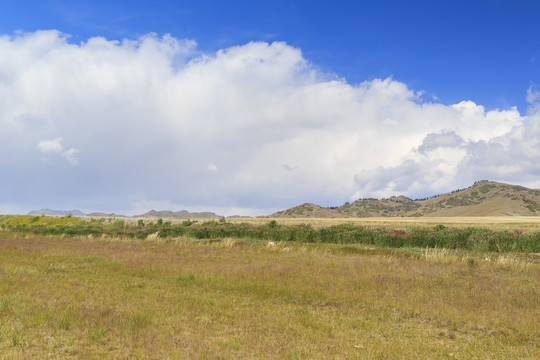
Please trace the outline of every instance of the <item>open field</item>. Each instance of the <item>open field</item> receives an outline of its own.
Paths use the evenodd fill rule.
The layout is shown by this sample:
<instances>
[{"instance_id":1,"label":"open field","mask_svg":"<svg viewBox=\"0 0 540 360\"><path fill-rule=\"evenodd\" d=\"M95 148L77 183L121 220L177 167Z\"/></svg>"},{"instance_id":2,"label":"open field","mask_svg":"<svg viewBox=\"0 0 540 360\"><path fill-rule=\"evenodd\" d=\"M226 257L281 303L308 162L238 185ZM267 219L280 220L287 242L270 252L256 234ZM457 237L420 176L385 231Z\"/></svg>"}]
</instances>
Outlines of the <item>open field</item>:
<instances>
[{"instance_id":1,"label":"open field","mask_svg":"<svg viewBox=\"0 0 540 360\"><path fill-rule=\"evenodd\" d=\"M267 248L264 241L225 239L203 240L149 237L145 239L46 236L0 231L0 353L3 359L53 358L187 358L216 359L226 358L345 359L357 358L374 359L535 359L540 353L540 265L512 254L483 254L436 249L426 250L376 248L360 245L278 243L276 248Z\"/></svg>"},{"instance_id":2,"label":"open field","mask_svg":"<svg viewBox=\"0 0 540 360\"><path fill-rule=\"evenodd\" d=\"M494 230L506 230L511 231L520 230L526 232L540 231L540 216L479 216L475 217L378 217L356 218L257 218L227 219L227 222L231 222L265 223L269 221L274 220L281 224L291 225L304 224L310 224L314 226L328 226L342 224L356 224L370 226L386 226L398 228L429 227L440 224L448 226L463 228L470 227L482 228Z\"/></svg>"},{"instance_id":3,"label":"open field","mask_svg":"<svg viewBox=\"0 0 540 360\"><path fill-rule=\"evenodd\" d=\"M494 230L505 230L512 231L519 230L525 232L540 232L540 216L477 216L475 217L370 217L362 218L358 217L352 218L276 218L264 217L242 218L227 218L224 220L228 223L268 224L271 221L275 221L280 224L287 225L291 225L308 224L315 227L319 227L346 224L350 224L370 226L385 226L397 228L432 227L439 224L452 227L461 228L473 227ZM91 218L93 217L82 218L59 216L47 216L46 219L51 218L56 219L54 225L73 223L81 219L94 220L99 220L104 218ZM155 222L157 218L140 218L118 217L113 219L121 219L127 223L136 224L140 219L146 223ZM176 218L164 218L163 220L176 224L181 223L189 219ZM200 223L219 219L199 218L191 218L190 220L196 221ZM35 218L35 216L25 215L18 215L13 217L27 219ZM0 222L5 217L10 217L0 215Z\"/></svg>"},{"instance_id":4,"label":"open field","mask_svg":"<svg viewBox=\"0 0 540 360\"><path fill-rule=\"evenodd\" d=\"M460 228L473 227L494 230L503 230L512 231L519 230L525 232L540 232L540 216L481 216L467 217L368 217L362 218L358 217L352 218L278 218L264 217L242 218L226 218L226 222L233 223L265 224L273 220L284 225L291 225L308 224L312 226L317 227L345 224L353 224L369 226L384 226L407 229L417 227L432 227L439 224ZM157 220L154 218L122 218L127 222L136 223L139 219L148 222ZM170 218L163 219L174 224L180 223L188 219ZM218 219L199 218L191 218L191 220L202 222L209 221Z\"/></svg>"},{"instance_id":5,"label":"open field","mask_svg":"<svg viewBox=\"0 0 540 360\"><path fill-rule=\"evenodd\" d=\"M311 221L294 224L288 224L274 220L267 220L263 222L229 222L225 219L204 221L190 220L174 221L159 219L146 219L130 220L110 218L92 219L84 219L67 216L57 217L20 215L16 216L0 216L0 228L16 232L47 235L110 237L119 237L144 239L150 236L162 239L184 237L198 239L216 239L231 238L249 240L284 241L295 243L319 243L352 244L392 248L438 248L484 252L513 253L540 253L540 231L525 231L514 224L505 224L505 229L473 227L469 224L447 225L424 222L420 223L376 222L367 223L357 222L345 222L334 225L315 224Z\"/></svg>"}]
</instances>

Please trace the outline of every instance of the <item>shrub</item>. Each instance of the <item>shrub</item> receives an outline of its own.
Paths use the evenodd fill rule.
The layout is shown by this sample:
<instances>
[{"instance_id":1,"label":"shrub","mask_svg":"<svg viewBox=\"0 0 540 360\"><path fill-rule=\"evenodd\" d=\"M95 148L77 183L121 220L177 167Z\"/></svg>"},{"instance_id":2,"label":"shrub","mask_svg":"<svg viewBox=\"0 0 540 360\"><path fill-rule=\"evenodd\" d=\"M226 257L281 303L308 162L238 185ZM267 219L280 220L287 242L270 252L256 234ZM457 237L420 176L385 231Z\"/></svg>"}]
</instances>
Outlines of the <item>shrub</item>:
<instances>
[{"instance_id":1,"label":"shrub","mask_svg":"<svg viewBox=\"0 0 540 360\"><path fill-rule=\"evenodd\" d=\"M185 236L200 239L217 239L224 238L275 241L289 241L313 243L357 244L376 245L382 247L409 247L457 249L497 252L540 252L540 232L530 233L499 231L471 228L449 228L443 225L437 225L433 228L415 228L404 230L381 227L365 227L349 224L345 224L316 228L306 224L300 225L279 225L275 219L264 225L243 223L234 223L210 221L199 223L190 219L174 225L159 218L156 226L151 222L145 226L143 220L139 220L136 225L127 223L123 220L116 220L111 223L105 223L103 219L86 221L75 218L70 219L54 217L9 216L0 218L0 224L7 230L40 234L57 235L65 234L71 236L96 235L121 236L131 238L145 239L152 233L161 238Z\"/></svg>"},{"instance_id":2,"label":"shrub","mask_svg":"<svg viewBox=\"0 0 540 360\"><path fill-rule=\"evenodd\" d=\"M268 223L268 227L271 228L275 228L279 225L278 224L276 220L272 220Z\"/></svg>"}]
</instances>

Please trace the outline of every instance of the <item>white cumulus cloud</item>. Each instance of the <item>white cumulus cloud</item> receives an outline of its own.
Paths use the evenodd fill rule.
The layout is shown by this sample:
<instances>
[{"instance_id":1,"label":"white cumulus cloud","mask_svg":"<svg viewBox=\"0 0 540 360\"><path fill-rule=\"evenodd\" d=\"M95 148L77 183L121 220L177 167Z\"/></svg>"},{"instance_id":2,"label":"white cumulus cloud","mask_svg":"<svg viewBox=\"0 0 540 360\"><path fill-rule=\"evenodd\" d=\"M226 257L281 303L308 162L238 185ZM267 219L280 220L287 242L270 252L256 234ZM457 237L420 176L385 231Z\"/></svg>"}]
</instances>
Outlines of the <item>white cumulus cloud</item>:
<instances>
[{"instance_id":1,"label":"white cumulus cloud","mask_svg":"<svg viewBox=\"0 0 540 360\"><path fill-rule=\"evenodd\" d=\"M65 158L70 164L74 165L78 164L77 154L79 153L79 150L72 148L68 150L64 151L64 148L62 144L62 140L61 136L60 138L56 138L51 140L44 140L39 142L37 146L39 151L46 155L51 154L58 154ZM48 160L46 157L42 159Z\"/></svg>"},{"instance_id":2,"label":"white cumulus cloud","mask_svg":"<svg viewBox=\"0 0 540 360\"><path fill-rule=\"evenodd\" d=\"M37 146L37 147L41 152L46 154L53 153L62 153L63 149L63 147L61 143L62 142L62 138L56 138L56 139L40 141Z\"/></svg>"},{"instance_id":3,"label":"white cumulus cloud","mask_svg":"<svg viewBox=\"0 0 540 360\"><path fill-rule=\"evenodd\" d=\"M186 209L279 209L307 201L333 205L359 197L384 196L400 193L421 196L462 187L484 178L539 186L540 130L538 110L522 116L515 108L489 110L468 100L448 105L423 100L421 93L392 78L376 79L353 85L333 74L324 73L304 58L301 50L281 42L254 42L205 54L200 53L194 41L150 34L137 39L118 41L97 37L78 44L70 42L68 36L57 31L38 31L21 35L0 37L0 152L11 155L0 158L1 169L14 176L1 178L0 193L7 203L29 203L57 207L77 205L82 208L129 212L143 204L176 204ZM35 153L36 145L41 157L60 156L74 166L64 167L56 161L42 162ZM529 98L536 98L531 89Z\"/></svg>"}]
</instances>

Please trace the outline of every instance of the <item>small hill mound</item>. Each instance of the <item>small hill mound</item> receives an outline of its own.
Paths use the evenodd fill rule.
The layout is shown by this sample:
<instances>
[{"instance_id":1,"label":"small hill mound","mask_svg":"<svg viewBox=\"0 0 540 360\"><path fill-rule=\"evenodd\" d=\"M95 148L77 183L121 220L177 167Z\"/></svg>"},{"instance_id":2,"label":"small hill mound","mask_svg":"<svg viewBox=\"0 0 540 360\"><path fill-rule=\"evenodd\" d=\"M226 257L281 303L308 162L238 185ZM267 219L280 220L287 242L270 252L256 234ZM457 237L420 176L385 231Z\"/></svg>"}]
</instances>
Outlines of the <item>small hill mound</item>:
<instances>
[{"instance_id":1,"label":"small hill mound","mask_svg":"<svg viewBox=\"0 0 540 360\"><path fill-rule=\"evenodd\" d=\"M212 212L190 212L185 210L177 211L177 212L166 210L159 211L151 210L143 214L134 216L135 217L141 217L146 218L150 217L161 218L183 218L187 219L192 218L219 218L222 217Z\"/></svg>"},{"instance_id":2,"label":"small hill mound","mask_svg":"<svg viewBox=\"0 0 540 360\"><path fill-rule=\"evenodd\" d=\"M315 204L309 203L305 203L303 204L274 214L270 217L290 217L294 218L296 217L301 218L308 217L321 218L325 218L340 217L331 209L325 208Z\"/></svg>"},{"instance_id":3,"label":"small hill mound","mask_svg":"<svg viewBox=\"0 0 540 360\"><path fill-rule=\"evenodd\" d=\"M122 217L126 217L126 216L121 214L109 213L97 212L93 212L87 215L87 216L95 218L105 218Z\"/></svg>"}]
</instances>

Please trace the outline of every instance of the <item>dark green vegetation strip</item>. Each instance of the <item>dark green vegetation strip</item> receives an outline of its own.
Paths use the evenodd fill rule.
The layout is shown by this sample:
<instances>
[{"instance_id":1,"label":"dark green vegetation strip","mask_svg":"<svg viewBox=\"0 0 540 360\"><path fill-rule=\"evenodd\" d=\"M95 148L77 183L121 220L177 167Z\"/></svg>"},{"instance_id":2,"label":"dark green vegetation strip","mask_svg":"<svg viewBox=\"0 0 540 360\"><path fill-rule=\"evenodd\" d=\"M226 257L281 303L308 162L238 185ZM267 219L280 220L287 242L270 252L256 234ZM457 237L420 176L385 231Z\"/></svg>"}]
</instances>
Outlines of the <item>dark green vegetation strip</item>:
<instances>
[{"instance_id":1,"label":"dark green vegetation strip","mask_svg":"<svg viewBox=\"0 0 540 360\"><path fill-rule=\"evenodd\" d=\"M263 224L233 223L211 221L199 222L188 220L178 224L172 224L159 219L155 222L146 223L141 220L137 223L128 223L123 220L105 219L93 219L89 221L71 217L21 216L1 216L0 227L6 230L48 235L87 236L112 236L143 239L152 234L161 238L180 237L184 236L197 239L208 239L229 238L312 243L361 244L393 248L408 247L421 247L472 250L503 253L508 252L540 252L540 232L524 233L517 231L498 231L475 228L456 228L439 225L432 228L414 228L403 230L387 227L369 227L352 224L344 224L317 228L306 224L298 225L283 225L273 221Z\"/></svg>"}]
</instances>

